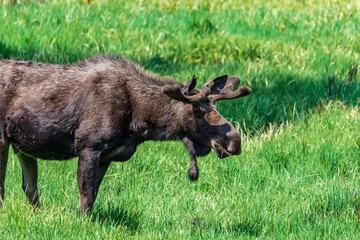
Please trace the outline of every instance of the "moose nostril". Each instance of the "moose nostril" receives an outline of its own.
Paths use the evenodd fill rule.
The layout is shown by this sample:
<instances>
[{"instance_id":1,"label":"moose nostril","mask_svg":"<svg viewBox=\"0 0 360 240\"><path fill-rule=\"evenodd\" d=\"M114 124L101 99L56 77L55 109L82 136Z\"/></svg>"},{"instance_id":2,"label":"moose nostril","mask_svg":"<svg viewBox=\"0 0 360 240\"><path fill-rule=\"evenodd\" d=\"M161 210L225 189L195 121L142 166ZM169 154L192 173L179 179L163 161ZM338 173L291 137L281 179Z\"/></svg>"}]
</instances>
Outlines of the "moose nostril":
<instances>
[{"instance_id":1,"label":"moose nostril","mask_svg":"<svg viewBox=\"0 0 360 240\"><path fill-rule=\"evenodd\" d=\"M239 155L241 152L241 141L231 141L227 149L228 151L234 155Z\"/></svg>"}]
</instances>

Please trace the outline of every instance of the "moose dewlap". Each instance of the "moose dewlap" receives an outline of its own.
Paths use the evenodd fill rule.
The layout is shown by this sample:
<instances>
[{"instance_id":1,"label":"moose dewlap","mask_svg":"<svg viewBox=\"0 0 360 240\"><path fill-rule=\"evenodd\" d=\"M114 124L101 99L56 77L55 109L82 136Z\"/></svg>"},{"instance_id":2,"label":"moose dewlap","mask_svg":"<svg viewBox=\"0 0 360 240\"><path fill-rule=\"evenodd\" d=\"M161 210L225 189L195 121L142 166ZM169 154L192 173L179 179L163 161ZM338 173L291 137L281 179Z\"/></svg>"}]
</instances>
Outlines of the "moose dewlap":
<instances>
[{"instance_id":1,"label":"moose dewlap","mask_svg":"<svg viewBox=\"0 0 360 240\"><path fill-rule=\"evenodd\" d=\"M182 140L189 153L191 162L188 174L190 179L194 180L198 178L198 169L195 157L208 154L212 147L220 158L241 154L241 138L235 128L217 112L214 103L220 100L239 98L252 93L248 87L242 86L235 90L241 80L236 77L220 76L210 81L199 89L195 88L196 78L194 77L184 85L167 78L163 78L145 71L130 61L119 57L98 57L71 65L58 65L6 60L0 61L0 208L4 197L4 185L9 146L12 146L21 163L23 178L22 187L31 204L39 207L39 200L37 184L38 171L36 158L60 160L78 157L77 179L80 197L80 209L85 212L90 211L96 198L100 184L109 166L112 161L128 161L140 143L149 140Z\"/></svg>"}]
</instances>

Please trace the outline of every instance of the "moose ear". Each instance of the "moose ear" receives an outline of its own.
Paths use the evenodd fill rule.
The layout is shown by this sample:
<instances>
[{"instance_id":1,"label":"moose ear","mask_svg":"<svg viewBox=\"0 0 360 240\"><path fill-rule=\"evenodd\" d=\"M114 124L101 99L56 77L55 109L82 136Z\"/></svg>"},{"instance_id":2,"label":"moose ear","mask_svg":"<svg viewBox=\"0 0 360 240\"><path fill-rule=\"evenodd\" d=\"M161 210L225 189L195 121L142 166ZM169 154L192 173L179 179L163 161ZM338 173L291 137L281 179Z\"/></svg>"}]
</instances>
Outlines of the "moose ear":
<instances>
[{"instance_id":1,"label":"moose ear","mask_svg":"<svg viewBox=\"0 0 360 240\"><path fill-rule=\"evenodd\" d=\"M161 88L161 92L165 94L171 98L176 100L184 102L184 103L197 104L205 100L206 96L205 93L209 94L208 93L210 92L205 92L205 91L197 93L197 94L189 96L183 94L181 87L177 84L168 84L170 85L166 85Z\"/></svg>"},{"instance_id":2,"label":"moose ear","mask_svg":"<svg viewBox=\"0 0 360 240\"><path fill-rule=\"evenodd\" d=\"M183 94L181 93L181 89L179 85L177 84L172 84L170 85L166 85L161 88L161 92L165 94L171 98L179 101L183 101Z\"/></svg>"},{"instance_id":3,"label":"moose ear","mask_svg":"<svg viewBox=\"0 0 360 240\"><path fill-rule=\"evenodd\" d=\"M203 85L202 89L209 88L210 88L211 92L211 94L215 94L220 93L220 92L226 85L228 79L228 75L224 75L215 78L209 82L204 85Z\"/></svg>"},{"instance_id":4,"label":"moose ear","mask_svg":"<svg viewBox=\"0 0 360 240\"><path fill-rule=\"evenodd\" d=\"M197 82L197 78L194 76L196 75L194 75L191 80L188 81L182 89L182 93L186 95L190 95L191 93L195 88Z\"/></svg>"}]
</instances>

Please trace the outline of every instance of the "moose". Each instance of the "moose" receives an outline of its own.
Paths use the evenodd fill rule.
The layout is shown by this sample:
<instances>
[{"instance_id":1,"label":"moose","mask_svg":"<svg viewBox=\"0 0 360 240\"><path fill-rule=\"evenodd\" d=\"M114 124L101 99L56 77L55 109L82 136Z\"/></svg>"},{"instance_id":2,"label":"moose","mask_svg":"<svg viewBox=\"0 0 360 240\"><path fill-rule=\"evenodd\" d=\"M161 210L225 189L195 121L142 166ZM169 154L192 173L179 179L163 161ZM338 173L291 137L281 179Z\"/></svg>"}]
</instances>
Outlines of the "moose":
<instances>
[{"instance_id":1,"label":"moose","mask_svg":"<svg viewBox=\"0 0 360 240\"><path fill-rule=\"evenodd\" d=\"M130 159L140 143L149 140L181 140L189 153L191 161L188 176L191 180L197 180L199 173L196 157L207 155L213 148L220 159L241 153L241 140L240 135L231 123L222 117L215 108L215 102L222 100L239 98L251 94L251 89L243 85L236 89L240 82L238 77L219 76L204 85L200 89L196 88L197 77L193 77L185 84L178 83L168 77L161 77L143 69L129 60L114 56L100 56L68 65L59 65L22 61L4 60L0 62L0 208L3 204L5 191L4 186L9 147L11 145L21 164L22 170L22 187L30 203L35 208L40 206L37 182L38 175L37 158L51 160L63 160L78 157L77 180L80 198L80 211L87 213L91 211L102 180L111 162L116 161L124 162Z\"/></svg>"}]
</instances>

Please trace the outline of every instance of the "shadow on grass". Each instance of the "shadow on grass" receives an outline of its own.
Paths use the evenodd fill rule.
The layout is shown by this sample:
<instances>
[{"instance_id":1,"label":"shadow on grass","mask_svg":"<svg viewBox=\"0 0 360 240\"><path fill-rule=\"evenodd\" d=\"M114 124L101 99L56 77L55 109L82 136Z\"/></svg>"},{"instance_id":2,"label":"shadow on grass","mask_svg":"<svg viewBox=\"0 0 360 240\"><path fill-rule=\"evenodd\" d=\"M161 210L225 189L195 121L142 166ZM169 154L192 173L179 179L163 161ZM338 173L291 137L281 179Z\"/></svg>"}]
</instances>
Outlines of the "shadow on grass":
<instances>
[{"instance_id":1,"label":"shadow on grass","mask_svg":"<svg viewBox=\"0 0 360 240\"><path fill-rule=\"evenodd\" d=\"M222 226L222 224L218 223L213 223L207 224L206 219L202 219L197 217L192 220L192 236L196 237L196 236L200 237L204 231L212 231L216 237L227 236L231 236L235 237L246 236L257 237L261 234L263 227L259 224L249 220L247 220L226 226Z\"/></svg>"},{"instance_id":2,"label":"shadow on grass","mask_svg":"<svg viewBox=\"0 0 360 240\"><path fill-rule=\"evenodd\" d=\"M137 211L126 208L122 208L121 206L115 205L110 203L108 206L102 206L98 208L93 210L91 214L92 220L99 223L113 226L117 227L121 226L132 234L139 230L141 226L141 213L137 212Z\"/></svg>"},{"instance_id":3,"label":"shadow on grass","mask_svg":"<svg viewBox=\"0 0 360 240\"><path fill-rule=\"evenodd\" d=\"M326 75L318 77L310 77L295 75L297 74L284 73L278 74L272 72L249 78L247 85L252 89L252 94L244 98L235 100L218 102L218 106L219 112L225 117L229 119L233 122L239 122L243 130L251 135L272 125L279 125L285 122L292 122L298 119L303 119L308 113L320 110L324 106L331 101L339 101L345 106L354 106L359 104L360 88L360 82L356 74L353 79L349 80L347 75L340 76ZM270 79L267 87L264 79Z\"/></svg>"},{"instance_id":4,"label":"shadow on grass","mask_svg":"<svg viewBox=\"0 0 360 240\"><path fill-rule=\"evenodd\" d=\"M346 106L350 105L354 106L359 104L360 88L360 84L359 77L357 73L359 66L355 65L348 66L349 72L341 75L337 74L328 73L324 64L324 74L319 76L307 75L293 71L266 70L242 80L242 84L249 86L252 90L252 94L244 98L227 101L220 101L217 105L220 113L231 121L240 123L243 130L252 135L267 128L271 125L279 125L285 122L292 122L297 119L302 119L310 113L321 109L331 101L338 101ZM197 75L202 66L196 66L179 62L174 63L174 61L171 57L165 58L159 56L155 56L149 59L143 57L138 63L151 71L165 75L173 75L186 69L192 73L189 76L193 74ZM211 64L205 67L211 75L229 74L233 72L238 72L238 66L233 64ZM185 83L187 79L176 79Z\"/></svg>"},{"instance_id":5,"label":"shadow on grass","mask_svg":"<svg viewBox=\"0 0 360 240\"><path fill-rule=\"evenodd\" d=\"M147 69L156 73L160 73L163 75L169 75L173 73L179 72L181 68L181 64L178 64L174 63L173 58L169 57L166 58L156 55L148 59L149 58L144 58L140 59L139 64L140 65L146 69Z\"/></svg>"},{"instance_id":6,"label":"shadow on grass","mask_svg":"<svg viewBox=\"0 0 360 240\"><path fill-rule=\"evenodd\" d=\"M229 226L227 230L234 236L239 237L243 235L251 236L254 237L258 237L262 231L262 226L261 226L249 221L245 221L247 222L243 222L231 225L232 226ZM221 228L218 229L221 230Z\"/></svg>"},{"instance_id":7,"label":"shadow on grass","mask_svg":"<svg viewBox=\"0 0 360 240\"><path fill-rule=\"evenodd\" d=\"M6 59L10 58L10 57L12 54L14 50L13 50L6 45L4 43L0 42L0 58L2 59Z\"/></svg>"},{"instance_id":8,"label":"shadow on grass","mask_svg":"<svg viewBox=\"0 0 360 240\"><path fill-rule=\"evenodd\" d=\"M27 48L21 48L11 47L7 45L0 41L0 59L8 59L28 61L36 61L46 63L62 64L66 64L73 63L86 58L87 56L86 54L74 51L66 46L56 49L48 50L50 49L39 49L32 46L28 46Z\"/></svg>"},{"instance_id":9,"label":"shadow on grass","mask_svg":"<svg viewBox=\"0 0 360 240\"><path fill-rule=\"evenodd\" d=\"M245 133L252 135L262 131L272 125L279 125L285 122L292 122L297 119L301 119L309 113L324 106L330 101L339 101L346 105L354 105L358 104L360 93L360 82L355 70L350 80L349 79L351 67L350 65L349 75L334 75L330 73L326 73L321 76L305 75L301 73L295 73L291 71L283 71L271 69L263 71L252 76L245 77L241 83L252 88L252 94L244 98L227 101L222 101L217 104L220 113L226 118L234 123L238 122ZM11 48L0 41L0 57L22 60L30 60L51 63L72 63L88 57L92 53L85 53L77 52L65 46L54 50L36 49L32 47L24 49ZM185 70L190 72L189 79L194 73L196 76L203 67L199 65L194 65L183 62L175 62L172 56L164 57L157 55L150 58L132 59L137 63L149 70L164 76L169 75L171 76ZM207 74L214 75L237 73L239 65L230 63L224 64L214 63L206 66ZM176 79L180 81L184 82L188 79Z\"/></svg>"}]
</instances>

